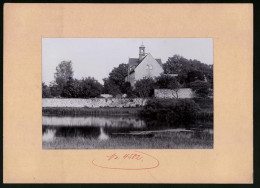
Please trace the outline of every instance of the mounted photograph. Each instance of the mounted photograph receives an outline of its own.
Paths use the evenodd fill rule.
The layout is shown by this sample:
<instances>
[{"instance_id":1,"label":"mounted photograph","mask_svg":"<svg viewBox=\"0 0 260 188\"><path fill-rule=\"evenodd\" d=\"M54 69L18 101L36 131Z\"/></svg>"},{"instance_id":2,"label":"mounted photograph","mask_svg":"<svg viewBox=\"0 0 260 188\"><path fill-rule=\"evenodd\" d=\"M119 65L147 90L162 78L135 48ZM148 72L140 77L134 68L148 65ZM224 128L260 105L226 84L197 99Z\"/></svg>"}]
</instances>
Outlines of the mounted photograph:
<instances>
[{"instance_id":1,"label":"mounted photograph","mask_svg":"<svg viewBox=\"0 0 260 188\"><path fill-rule=\"evenodd\" d=\"M42 149L49 149L214 149L214 129L213 116L214 112L213 71L213 38L208 38L42 38Z\"/></svg>"}]
</instances>

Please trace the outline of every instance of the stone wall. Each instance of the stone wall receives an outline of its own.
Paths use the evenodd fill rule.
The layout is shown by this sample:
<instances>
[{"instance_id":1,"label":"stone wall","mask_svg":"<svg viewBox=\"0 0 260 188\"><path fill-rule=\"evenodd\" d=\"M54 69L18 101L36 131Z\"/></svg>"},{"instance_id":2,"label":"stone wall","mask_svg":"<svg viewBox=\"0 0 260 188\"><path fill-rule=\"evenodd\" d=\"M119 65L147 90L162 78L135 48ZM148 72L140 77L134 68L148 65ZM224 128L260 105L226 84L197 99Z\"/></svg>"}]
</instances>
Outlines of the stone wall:
<instances>
[{"instance_id":1,"label":"stone wall","mask_svg":"<svg viewBox=\"0 0 260 188\"><path fill-rule=\"evenodd\" d=\"M139 98L130 99L126 98L93 98L89 99L63 98L43 98L42 101L42 107L86 107L90 108L109 107L138 107L146 105L147 99ZM176 92L172 90L168 89L155 89L154 94L155 94L155 98L176 98ZM178 90L178 98L192 98L195 96L194 95L193 91L189 88L182 88Z\"/></svg>"},{"instance_id":2,"label":"stone wall","mask_svg":"<svg viewBox=\"0 0 260 188\"><path fill-rule=\"evenodd\" d=\"M144 106L146 103L147 99L137 98L132 99L128 99L122 98L123 99L115 98L111 98L105 99L101 98L81 99L71 99L73 98L68 99L62 98L64 99L56 98L43 98L42 101L42 107L87 107L91 108L108 107L133 107Z\"/></svg>"},{"instance_id":3,"label":"stone wall","mask_svg":"<svg viewBox=\"0 0 260 188\"><path fill-rule=\"evenodd\" d=\"M186 98L193 98L195 95L193 91L191 90L193 89L187 88L180 88L176 94L176 91L169 89L155 89L154 94L156 99L157 98L181 98L181 99ZM177 96L178 93L178 97Z\"/></svg>"}]
</instances>

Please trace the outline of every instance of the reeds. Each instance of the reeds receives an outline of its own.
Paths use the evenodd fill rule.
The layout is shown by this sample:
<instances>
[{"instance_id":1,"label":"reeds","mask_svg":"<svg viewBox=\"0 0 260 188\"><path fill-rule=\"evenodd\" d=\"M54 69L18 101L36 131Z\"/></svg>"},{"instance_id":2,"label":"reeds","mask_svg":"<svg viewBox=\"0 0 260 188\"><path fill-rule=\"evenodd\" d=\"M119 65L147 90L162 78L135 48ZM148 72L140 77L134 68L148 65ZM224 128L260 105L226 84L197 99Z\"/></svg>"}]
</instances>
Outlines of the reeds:
<instances>
[{"instance_id":1,"label":"reeds","mask_svg":"<svg viewBox=\"0 0 260 188\"><path fill-rule=\"evenodd\" d=\"M138 115L140 110L143 108L139 107L141 108L88 108L72 107L74 108L68 107L61 107L63 108L57 107L48 107L46 108L42 108L42 114L44 115L48 115L67 116L74 116L93 115L134 115Z\"/></svg>"},{"instance_id":2,"label":"reeds","mask_svg":"<svg viewBox=\"0 0 260 188\"><path fill-rule=\"evenodd\" d=\"M200 112L196 113L196 114L194 118L195 120L206 121L213 121L213 112Z\"/></svg>"},{"instance_id":3,"label":"reeds","mask_svg":"<svg viewBox=\"0 0 260 188\"><path fill-rule=\"evenodd\" d=\"M52 142L43 142L43 149L207 149L213 149L213 135L206 133L201 133L198 135L191 133L175 133L169 132L167 133L160 133L156 134L152 137L123 136L114 137L107 140L100 140L82 137L59 137L55 138Z\"/></svg>"}]
</instances>

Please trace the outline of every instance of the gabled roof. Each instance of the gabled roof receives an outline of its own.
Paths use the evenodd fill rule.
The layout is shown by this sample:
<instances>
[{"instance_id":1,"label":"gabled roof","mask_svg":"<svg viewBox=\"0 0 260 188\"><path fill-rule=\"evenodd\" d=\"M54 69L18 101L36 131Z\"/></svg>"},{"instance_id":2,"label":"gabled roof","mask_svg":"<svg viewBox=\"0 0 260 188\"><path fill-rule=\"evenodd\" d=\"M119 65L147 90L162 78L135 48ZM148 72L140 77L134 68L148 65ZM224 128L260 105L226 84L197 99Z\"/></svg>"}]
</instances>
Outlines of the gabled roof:
<instances>
[{"instance_id":1,"label":"gabled roof","mask_svg":"<svg viewBox=\"0 0 260 188\"><path fill-rule=\"evenodd\" d=\"M136 68L145 58L148 54L147 53L145 57L143 57L140 61L139 58L129 58L129 62L128 63L129 67L135 67ZM162 67L162 63L161 59L154 59L159 63ZM131 73L133 71L132 69Z\"/></svg>"},{"instance_id":2,"label":"gabled roof","mask_svg":"<svg viewBox=\"0 0 260 188\"><path fill-rule=\"evenodd\" d=\"M162 63L161 59L154 59L162 66L163 66Z\"/></svg>"},{"instance_id":3,"label":"gabled roof","mask_svg":"<svg viewBox=\"0 0 260 188\"><path fill-rule=\"evenodd\" d=\"M131 67L139 65L139 58L129 58L129 62L128 63L129 67Z\"/></svg>"}]
</instances>

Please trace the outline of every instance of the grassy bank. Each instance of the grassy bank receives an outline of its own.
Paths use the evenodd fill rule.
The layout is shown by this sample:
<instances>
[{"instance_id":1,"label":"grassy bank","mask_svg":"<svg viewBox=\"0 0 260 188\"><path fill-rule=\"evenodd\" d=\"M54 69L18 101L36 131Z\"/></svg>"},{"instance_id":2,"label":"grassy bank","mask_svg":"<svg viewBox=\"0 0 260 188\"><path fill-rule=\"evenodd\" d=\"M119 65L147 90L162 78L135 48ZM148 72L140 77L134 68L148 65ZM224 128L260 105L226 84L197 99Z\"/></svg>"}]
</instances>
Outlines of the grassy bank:
<instances>
[{"instance_id":1,"label":"grassy bank","mask_svg":"<svg viewBox=\"0 0 260 188\"><path fill-rule=\"evenodd\" d=\"M136 108L110 108L112 107L104 108L83 108L77 107L73 108L69 107L61 107L63 108L57 107L44 107L46 108L42 108L42 111L43 115L49 115L68 116L73 116L92 115L138 115L140 110L142 109L142 107Z\"/></svg>"},{"instance_id":2,"label":"grassy bank","mask_svg":"<svg viewBox=\"0 0 260 188\"><path fill-rule=\"evenodd\" d=\"M201 110L201 112L213 113L214 104L213 103L213 99L211 98L194 98L193 101L197 104L198 104Z\"/></svg>"},{"instance_id":3,"label":"grassy bank","mask_svg":"<svg viewBox=\"0 0 260 188\"><path fill-rule=\"evenodd\" d=\"M199 135L180 133L175 133L169 132L167 133L160 133L156 134L152 137L137 137L131 136L113 137L106 140L99 140L81 137L71 137L67 138L61 137L56 137L53 141L49 142L43 142L43 149L209 149L213 148L213 134L203 133Z\"/></svg>"},{"instance_id":4,"label":"grassy bank","mask_svg":"<svg viewBox=\"0 0 260 188\"><path fill-rule=\"evenodd\" d=\"M177 100L176 104L176 100L164 100L152 99L153 103L150 106L134 108L115 108L111 107L97 108L92 108L70 107L43 107L42 110L43 115L73 116L96 115L139 115L142 110L144 115L145 116L151 116L152 119L158 119L157 115L164 116L168 114L168 117L164 117L170 119L175 116L179 120L183 119L187 120L187 118L191 118L195 120L212 121L213 119L213 99L195 98L193 100ZM159 117L160 120L164 118ZM177 101L183 101L180 103Z\"/></svg>"},{"instance_id":5,"label":"grassy bank","mask_svg":"<svg viewBox=\"0 0 260 188\"><path fill-rule=\"evenodd\" d=\"M146 105L144 107L140 112L141 117L145 118L143 119L156 120L162 122L166 122L170 124L174 124L178 123L185 124L192 123L199 120L200 121L212 121L213 119L213 100L211 101L207 99L158 99L154 98L147 101Z\"/></svg>"},{"instance_id":6,"label":"grassy bank","mask_svg":"<svg viewBox=\"0 0 260 188\"><path fill-rule=\"evenodd\" d=\"M200 110L196 115L195 119L197 120L208 121L213 121L214 108L213 99L211 98L194 98L195 103L199 105L200 109Z\"/></svg>"}]
</instances>

